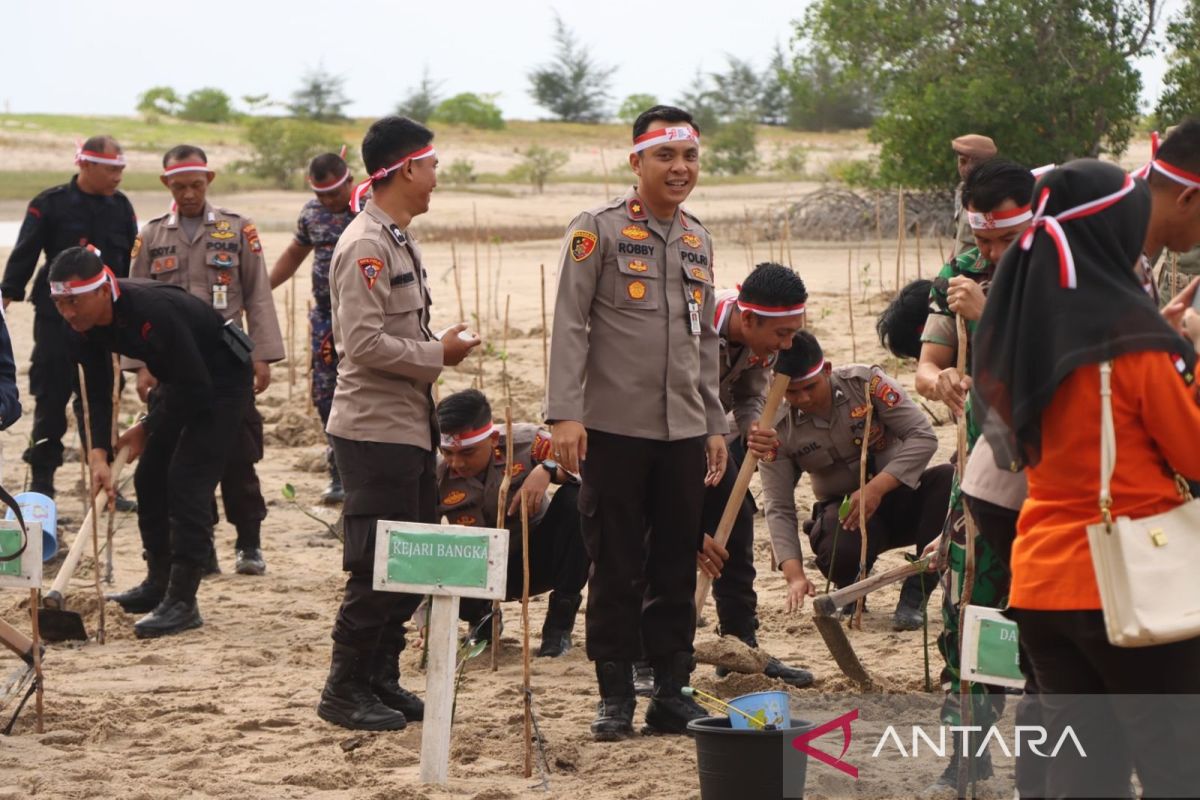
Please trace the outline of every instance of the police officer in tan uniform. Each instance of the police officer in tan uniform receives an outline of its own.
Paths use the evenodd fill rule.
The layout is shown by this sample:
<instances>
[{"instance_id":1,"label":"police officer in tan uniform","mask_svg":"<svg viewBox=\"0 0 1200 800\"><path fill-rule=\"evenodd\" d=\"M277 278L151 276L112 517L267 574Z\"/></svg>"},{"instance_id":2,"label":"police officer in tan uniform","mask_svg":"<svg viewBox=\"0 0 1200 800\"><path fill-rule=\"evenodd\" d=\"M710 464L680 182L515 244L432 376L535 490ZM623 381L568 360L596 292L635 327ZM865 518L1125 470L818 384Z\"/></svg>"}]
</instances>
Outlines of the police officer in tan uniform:
<instances>
[{"instance_id":1,"label":"police officer in tan uniform","mask_svg":"<svg viewBox=\"0 0 1200 800\"><path fill-rule=\"evenodd\" d=\"M800 276L785 266L769 262L757 265L736 290L718 291L714 322L719 339L720 397L722 406L732 419L731 432L727 439L730 455L728 467L719 485L706 490L702 516L703 548L697 557L700 570L714 579L712 587L720 634L738 637L749 646L757 648L757 597L754 587L753 519L757 510L749 492L745 495L725 547L718 546L713 537L735 483L751 430L756 427L764 405L770 380L770 369L779 350L790 347L795 333L804 327L808 292ZM810 685L813 678L809 671L787 665L771 657L763 673L798 687ZM723 668L717 668L719 677L729 673Z\"/></svg>"},{"instance_id":2,"label":"police officer in tan uniform","mask_svg":"<svg viewBox=\"0 0 1200 800\"><path fill-rule=\"evenodd\" d=\"M173 210L148 222L135 241L130 276L180 285L215 309L226 320L245 327L255 343L253 356L255 394L265 391L270 382L270 363L284 359L285 353L257 228L249 218L207 202L207 191L216 174L209 168L204 150L194 146L178 145L166 153L163 159L164 172L159 180L173 193ZM261 526L267 512L254 464L263 456L263 419L252 402L242 425L229 431L237 439L220 484L227 518L237 529L235 570L240 574L262 575L266 568L261 551ZM125 369L138 368L138 392L145 399L156 381L144 365L126 359ZM215 570L215 555L209 571Z\"/></svg>"},{"instance_id":3,"label":"police officer in tan uniform","mask_svg":"<svg viewBox=\"0 0 1200 800\"><path fill-rule=\"evenodd\" d=\"M718 342L714 326L713 259L710 235L697 219L681 208L699 174L699 132L687 111L656 105L635 120L630 163L638 184L622 198L577 216L568 230L560 265L551 350L546 420L551 421L555 459L571 472L582 470L580 505L585 544L593 564L586 615L588 657L596 663L601 699L592 731L597 740L615 740L631 735L635 703L631 664L644 652L653 667L655 688L646 716L647 725L662 732L680 732L704 711L680 693L693 667L695 555L701 544L700 517L705 485L715 485L725 472L727 423L719 399Z\"/></svg>"},{"instance_id":4,"label":"police officer in tan uniform","mask_svg":"<svg viewBox=\"0 0 1200 800\"><path fill-rule=\"evenodd\" d=\"M376 524L381 519L435 523L437 506L435 449L438 437L431 387L445 366L457 365L480 340L460 325L450 327L439 341L429 329L431 298L419 248L407 229L413 218L427 211L436 181L436 159L430 130L408 118L389 116L374 122L363 139L362 152L369 178L355 189L352 201L357 206L369 188L374 195L338 239L330 266L333 334L338 360L337 382L327 429L345 488L343 568L350 573L334 626L331 668L317 710L319 717L342 727L365 730L398 730L423 717L423 701L399 686L399 657L405 645L405 624L421 600L420 596L372 590Z\"/></svg>"},{"instance_id":5,"label":"police officer in tan uniform","mask_svg":"<svg viewBox=\"0 0 1200 800\"><path fill-rule=\"evenodd\" d=\"M437 411L441 438L438 471L438 517L459 525L507 528L511 531L508 560L507 600L521 598L524 578L520 503L523 495L528 505L529 528L530 597L549 592L547 613L542 630L539 656L558 657L571 647L571 634L588 575L589 561L583 547L578 506L578 479L553 461L550 432L536 424L518 423L512 426L513 450L511 464L507 459L505 434L494 424L491 406L481 391L470 389L442 398ZM482 624L491 608L490 601L460 600L460 616L473 624L474 639L491 641L492 625ZM501 484L506 473L510 475L509 495L503 513L498 509ZM551 484L559 485L551 498L546 495Z\"/></svg>"},{"instance_id":6,"label":"police officer in tan uniform","mask_svg":"<svg viewBox=\"0 0 1200 800\"><path fill-rule=\"evenodd\" d=\"M975 238L962 203L962 190L967 177L975 167L997 155L997 148L992 138L979 134L968 134L955 138L951 143L951 147L956 157L956 166L961 180L955 190L954 199L955 246L952 256L957 256L975 246Z\"/></svg>"},{"instance_id":7,"label":"police officer in tan uniform","mask_svg":"<svg viewBox=\"0 0 1200 800\"><path fill-rule=\"evenodd\" d=\"M794 377L786 394L787 405L775 427L779 441L777 454L759 465L767 521L776 560L789 584L787 609L794 612L814 591L804 572L794 490L802 474L809 472L816 501L811 524L805 525L819 570L840 588L866 576L860 576L860 505L865 506L868 530L867 571L882 551L915 545L917 554L941 532L953 469L948 463L926 468L937 449L937 438L927 417L898 384L877 367L858 365L831 368L813 334L803 331L796 335L792 348L779 354L779 369ZM902 589L897 614L921 613L923 600L937 583L935 572L908 578ZM860 485L860 460L867 410L867 388L874 411L868 442L867 485ZM840 516L839 509L848 497L848 513Z\"/></svg>"}]
</instances>

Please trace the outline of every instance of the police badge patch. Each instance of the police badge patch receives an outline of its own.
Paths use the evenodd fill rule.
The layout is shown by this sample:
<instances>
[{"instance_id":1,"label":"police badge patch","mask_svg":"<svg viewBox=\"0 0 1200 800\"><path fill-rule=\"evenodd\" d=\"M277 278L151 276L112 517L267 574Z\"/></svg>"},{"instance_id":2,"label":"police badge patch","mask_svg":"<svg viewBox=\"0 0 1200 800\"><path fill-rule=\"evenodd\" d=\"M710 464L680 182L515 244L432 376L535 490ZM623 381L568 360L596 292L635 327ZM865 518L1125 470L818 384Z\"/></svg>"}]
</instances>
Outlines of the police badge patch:
<instances>
[{"instance_id":1,"label":"police badge patch","mask_svg":"<svg viewBox=\"0 0 1200 800\"><path fill-rule=\"evenodd\" d=\"M383 262L376 258L360 258L357 263L367 283L368 291L372 290L383 269Z\"/></svg>"},{"instance_id":2,"label":"police badge patch","mask_svg":"<svg viewBox=\"0 0 1200 800\"><path fill-rule=\"evenodd\" d=\"M596 234L589 231L581 230L574 230L571 236L570 245L570 249L573 260L577 262L581 262L587 258L594 252L597 242L597 238Z\"/></svg>"}]
</instances>

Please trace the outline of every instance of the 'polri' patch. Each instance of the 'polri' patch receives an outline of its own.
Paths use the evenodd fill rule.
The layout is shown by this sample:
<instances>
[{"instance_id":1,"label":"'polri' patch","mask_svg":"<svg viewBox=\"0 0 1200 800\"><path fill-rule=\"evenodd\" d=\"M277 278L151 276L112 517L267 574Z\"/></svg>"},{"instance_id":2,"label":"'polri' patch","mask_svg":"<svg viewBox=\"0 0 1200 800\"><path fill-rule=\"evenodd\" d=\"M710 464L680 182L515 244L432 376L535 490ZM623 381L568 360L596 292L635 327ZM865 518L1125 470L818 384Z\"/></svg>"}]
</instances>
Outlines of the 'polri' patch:
<instances>
[{"instance_id":1,"label":"'polri' patch","mask_svg":"<svg viewBox=\"0 0 1200 800\"><path fill-rule=\"evenodd\" d=\"M367 283L368 290L372 290L377 280L383 269L383 263L380 259L374 258L360 258L357 263Z\"/></svg>"},{"instance_id":2,"label":"'polri' patch","mask_svg":"<svg viewBox=\"0 0 1200 800\"><path fill-rule=\"evenodd\" d=\"M580 262L586 259L594 252L597 242L597 238L596 234L585 230L574 230L571 236L570 245L571 255L574 261Z\"/></svg>"}]
</instances>

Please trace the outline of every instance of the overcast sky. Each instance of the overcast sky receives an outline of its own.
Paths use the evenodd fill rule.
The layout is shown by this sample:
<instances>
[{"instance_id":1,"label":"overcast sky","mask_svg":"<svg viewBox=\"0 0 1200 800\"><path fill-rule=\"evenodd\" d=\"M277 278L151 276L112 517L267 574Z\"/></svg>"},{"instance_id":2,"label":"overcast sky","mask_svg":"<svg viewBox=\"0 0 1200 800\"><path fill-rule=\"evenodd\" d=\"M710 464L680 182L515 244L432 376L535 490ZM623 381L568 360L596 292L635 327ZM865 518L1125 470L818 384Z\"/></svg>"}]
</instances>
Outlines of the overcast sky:
<instances>
[{"instance_id":1,"label":"overcast sky","mask_svg":"<svg viewBox=\"0 0 1200 800\"><path fill-rule=\"evenodd\" d=\"M274 99L287 99L305 70L319 65L344 77L352 116L375 116L390 112L427 66L447 95L460 92L495 93L506 118L538 119L546 114L529 99L527 72L552 56L553 11L556 7L599 62L615 66L613 102L640 91L671 102L692 84L698 70L720 70L726 52L764 66L775 41L787 45L794 31L791 21L803 14L804 0L745 0L695 3L549 2L545 0L396 2L381 0L266 0L194 4L124 0L98 4L95 0L45 0L4 3L5 40L0 46L0 107L15 113L130 114L139 94L152 85L169 85L182 94L205 85L219 87L233 96L267 93ZM1143 105L1151 105L1160 92L1165 60L1161 55L1138 63L1144 74ZM1166 14L1177 12L1184 0L1166 0Z\"/></svg>"}]
</instances>

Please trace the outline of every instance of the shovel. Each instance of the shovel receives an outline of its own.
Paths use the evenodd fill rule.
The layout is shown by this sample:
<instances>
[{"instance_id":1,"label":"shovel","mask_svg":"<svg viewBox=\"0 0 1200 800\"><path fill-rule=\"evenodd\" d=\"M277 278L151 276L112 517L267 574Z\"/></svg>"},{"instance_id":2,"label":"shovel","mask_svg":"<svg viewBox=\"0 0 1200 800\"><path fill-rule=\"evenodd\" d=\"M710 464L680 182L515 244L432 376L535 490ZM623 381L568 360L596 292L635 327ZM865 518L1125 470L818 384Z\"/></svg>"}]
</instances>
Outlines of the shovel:
<instances>
[{"instance_id":1,"label":"shovel","mask_svg":"<svg viewBox=\"0 0 1200 800\"><path fill-rule=\"evenodd\" d=\"M839 618L839 610L847 604L856 602L873 591L926 571L930 562L927 557L867 578L833 592L816 597L813 601L813 620L840 669L849 678L864 688L871 688L874 684L873 680L856 655Z\"/></svg>"},{"instance_id":2,"label":"shovel","mask_svg":"<svg viewBox=\"0 0 1200 800\"><path fill-rule=\"evenodd\" d=\"M38 609L38 622L42 638L47 641L86 640L88 636L81 615L76 612L66 610L64 593L83 554L85 537L91 533L93 515L102 513L107 503L107 496L102 492L95 496L93 503L72 542L68 553L49 592L43 597L42 607ZM129 456L127 447L120 450L112 466L112 481L116 484Z\"/></svg>"}]
</instances>

